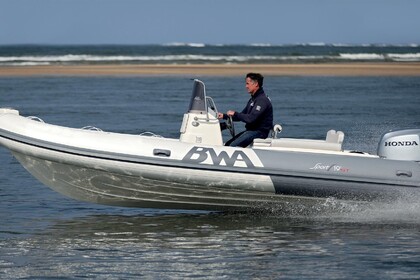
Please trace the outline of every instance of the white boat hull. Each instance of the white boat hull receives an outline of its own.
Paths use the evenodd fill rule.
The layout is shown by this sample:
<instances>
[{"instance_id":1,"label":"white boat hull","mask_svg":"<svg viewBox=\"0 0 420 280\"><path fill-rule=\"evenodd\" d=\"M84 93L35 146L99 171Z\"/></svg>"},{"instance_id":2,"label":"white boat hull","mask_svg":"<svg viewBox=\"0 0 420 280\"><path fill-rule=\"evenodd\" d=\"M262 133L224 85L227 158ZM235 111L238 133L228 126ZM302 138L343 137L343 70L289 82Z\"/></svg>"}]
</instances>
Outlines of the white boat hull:
<instances>
[{"instance_id":1,"label":"white boat hull","mask_svg":"<svg viewBox=\"0 0 420 280\"><path fill-rule=\"evenodd\" d=\"M37 179L59 193L77 200L107 205L130 207L207 210L229 210L280 209L285 204L298 202L307 205L317 205L323 199L276 195L272 192L258 190L265 181L267 185L272 184L267 176L258 176L235 174L229 175L197 170L179 170L179 168L155 167L139 164L134 165L130 164L120 164L117 168L113 162L111 168L107 168L103 161L97 163L93 162L89 163L80 159L81 166L71 163L53 161L13 152L17 160ZM260 186L246 190L244 182Z\"/></svg>"},{"instance_id":2,"label":"white boat hull","mask_svg":"<svg viewBox=\"0 0 420 280\"><path fill-rule=\"evenodd\" d=\"M216 117L215 107L208 108L204 85L201 81L195 81L189 112L184 116L179 139L170 139L150 136L132 135L63 127L49 124L20 116L17 110L0 108L0 144L9 149L21 164L34 176L46 185L67 196L84 201L116 206L214 210L278 209L291 203L315 205L330 198L355 201L390 200L420 192L420 129L398 131L382 136L377 155L342 150L343 133L330 130L325 140L273 138L255 140L252 147L244 148L223 146L219 123Z\"/></svg>"}]
</instances>

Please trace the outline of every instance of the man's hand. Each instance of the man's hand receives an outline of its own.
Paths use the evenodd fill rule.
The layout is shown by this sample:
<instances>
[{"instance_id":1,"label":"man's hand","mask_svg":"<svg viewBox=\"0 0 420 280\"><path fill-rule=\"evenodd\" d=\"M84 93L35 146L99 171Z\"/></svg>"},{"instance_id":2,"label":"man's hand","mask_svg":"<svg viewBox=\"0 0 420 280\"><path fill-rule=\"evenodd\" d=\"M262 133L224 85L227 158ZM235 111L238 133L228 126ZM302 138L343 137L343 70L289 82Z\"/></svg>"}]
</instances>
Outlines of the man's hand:
<instances>
[{"instance_id":1,"label":"man's hand","mask_svg":"<svg viewBox=\"0 0 420 280\"><path fill-rule=\"evenodd\" d=\"M228 110L230 111L227 111L227 115L229 116L233 116L235 113L236 112L232 110Z\"/></svg>"}]
</instances>

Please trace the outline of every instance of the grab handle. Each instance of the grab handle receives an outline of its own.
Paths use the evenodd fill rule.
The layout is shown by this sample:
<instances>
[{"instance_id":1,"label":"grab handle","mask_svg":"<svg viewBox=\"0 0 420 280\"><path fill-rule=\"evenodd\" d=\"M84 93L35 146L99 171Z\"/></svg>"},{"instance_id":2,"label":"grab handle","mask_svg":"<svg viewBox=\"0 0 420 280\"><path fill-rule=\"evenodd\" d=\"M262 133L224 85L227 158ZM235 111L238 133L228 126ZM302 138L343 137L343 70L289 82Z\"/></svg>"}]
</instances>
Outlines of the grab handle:
<instances>
[{"instance_id":1,"label":"grab handle","mask_svg":"<svg viewBox=\"0 0 420 280\"><path fill-rule=\"evenodd\" d=\"M171 153L171 151L170 150L162 149L154 149L153 152L154 155L157 156L161 156L170 157Z\"/></svg>"},{"instance_id":2,"label":"grab handle","mask_svg":"<svg viewBox=\"0 0 420 280\"><path fill-rule=\"evenodd\" d=\"M412 172L410 171L397 170L396 173L397 176L401 176L412 177Z\"/></svg>"}]
</instances>

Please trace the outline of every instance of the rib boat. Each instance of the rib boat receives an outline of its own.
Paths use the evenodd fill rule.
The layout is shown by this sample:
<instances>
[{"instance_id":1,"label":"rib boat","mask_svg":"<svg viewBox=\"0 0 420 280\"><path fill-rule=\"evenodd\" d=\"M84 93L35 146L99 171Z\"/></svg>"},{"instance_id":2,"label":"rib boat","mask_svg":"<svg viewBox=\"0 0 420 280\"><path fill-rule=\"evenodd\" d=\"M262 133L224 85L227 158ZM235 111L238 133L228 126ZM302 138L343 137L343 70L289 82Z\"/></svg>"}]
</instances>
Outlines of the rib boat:
<instances>
[{"instance_id":1,"label":"rib boat","mask_svg":"<svg viewBox=\"0 0 420 280\"><path fill-rule=\"evenodd\" d=\"M108 132L90 128L70 128L46 123L38 118L22 116L16 109L0 108L0 144L10 150L14 157L37 179L59 193L78 200L107 205L149 208L210 210L221 211L256 209L265 209L293 204L315 204L328 199L368 202L395 199L403 195L420 194L420 129L410 129L391 131L383 134L378 143L377 154L342 149L345 133L333 130L327 131L325 139L307 139L281 138L281 125L274 126L272 135L266 139L255 139L251 145L245 148L224 146L221 129L214 100L206 95L205 84L199 80L194 80L188 111L184 115L179 138L174 139L148 135L134 135ZM233 122L227 121L230 132L234 134Z\"/></svg>"}]
</instances>

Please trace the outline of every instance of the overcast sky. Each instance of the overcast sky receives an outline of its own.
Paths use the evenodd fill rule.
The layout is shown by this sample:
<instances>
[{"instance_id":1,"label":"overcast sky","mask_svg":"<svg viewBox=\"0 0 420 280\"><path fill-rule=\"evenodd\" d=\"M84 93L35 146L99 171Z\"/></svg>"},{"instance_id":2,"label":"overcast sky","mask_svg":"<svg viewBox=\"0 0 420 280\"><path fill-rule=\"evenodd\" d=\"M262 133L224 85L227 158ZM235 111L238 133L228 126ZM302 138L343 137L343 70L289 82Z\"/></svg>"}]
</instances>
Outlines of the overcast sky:
<instances>
[{"instance_id":1,"label":"overcast sky","mask_svg":"<svg viewBox=\"0 0 420 280\"><path fill-rule=\"evenodd\" d=\"M0 44L160 44L177 42L190 43L225 44L244 44L257 43L278 44L301 43L335 43L358 44L372 43L387 44L420 44L420 0L259 0L148 0L0 0Z\"/></svg>"}]
</instances>

